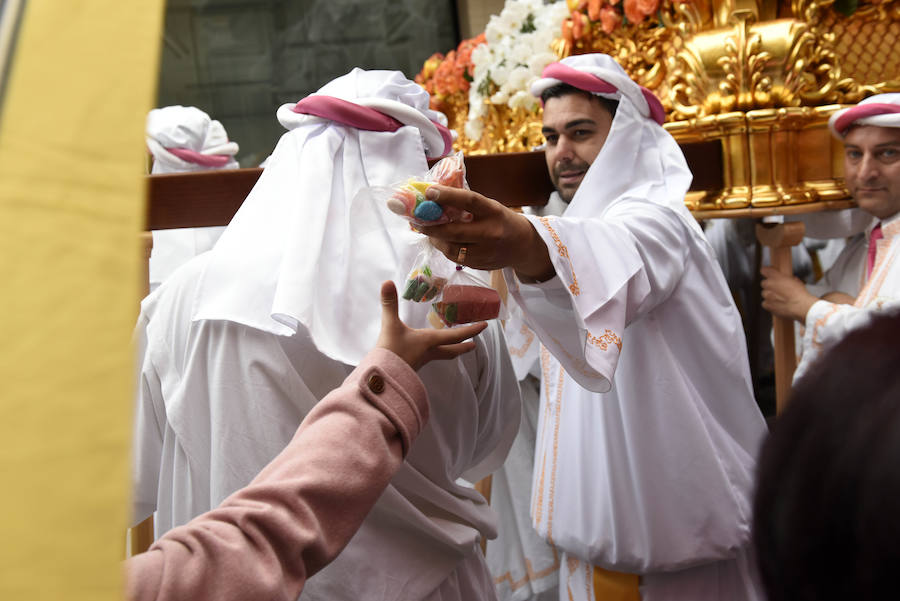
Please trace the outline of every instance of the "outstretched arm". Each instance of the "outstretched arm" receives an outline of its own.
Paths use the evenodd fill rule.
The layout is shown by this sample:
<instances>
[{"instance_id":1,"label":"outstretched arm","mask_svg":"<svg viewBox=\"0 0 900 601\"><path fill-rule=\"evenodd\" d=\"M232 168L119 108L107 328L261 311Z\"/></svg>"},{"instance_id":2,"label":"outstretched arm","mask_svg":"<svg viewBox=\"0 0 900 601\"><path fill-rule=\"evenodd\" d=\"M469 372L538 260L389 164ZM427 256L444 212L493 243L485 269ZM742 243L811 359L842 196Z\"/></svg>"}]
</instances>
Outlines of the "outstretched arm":
<instances>
[{"instance_id":1,"label":"outstretched arm","mask_svg":"<svg viewBox=\"0 0 900 601\"><path fill-rule=\"evenodd\" d=\"M487 270L512 267L522 281L543 281L552 278L555 272L547 247L528 219L500 203L470 190L435 185L428 188L426 195L443 206L451 206L467 212L472 216L470 220L421 228L430 239L433 245L452 261L475 268ZM463 256L460 252L463 246L466 250Z\"/></svg>"},{"instance_id":2,"label":"outstretched arm","mask_svg":"<svg viewBox=\"0 0 900 601\"><path fill-rule=\"evenodd\" d=\"M484 329L485 323L439 331L409 329L398 318L396 288L387 281L382 287L382 331L377 345L339 388L329 394L307 415L290 444L246 487L231 495L218 507L167 533L145 553L126 561L128 600L220 600L263 599L293 601L300 594L306 579L333 559L345 547L400 465L411 444L426 423L429 410L426 391L413 370L433 359L449 359L474 348L474 342L462 342Z\"/></svg>"}]
</instances>

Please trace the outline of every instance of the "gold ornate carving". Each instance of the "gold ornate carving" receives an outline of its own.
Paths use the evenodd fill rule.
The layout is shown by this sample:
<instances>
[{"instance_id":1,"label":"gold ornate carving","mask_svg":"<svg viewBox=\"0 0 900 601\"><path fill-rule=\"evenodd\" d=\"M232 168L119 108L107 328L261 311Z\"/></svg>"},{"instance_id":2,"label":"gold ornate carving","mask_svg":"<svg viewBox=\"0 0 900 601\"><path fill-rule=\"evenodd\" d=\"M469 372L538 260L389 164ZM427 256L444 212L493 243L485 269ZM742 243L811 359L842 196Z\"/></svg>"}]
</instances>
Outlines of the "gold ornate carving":
<instances>
[{"instance_id":1,"label":"gold ornate carving","mask_svg":"<svg viewBox=\"0 0 900 601\"><path fill-rule=\"evenodd\" d=\"M695 211L763 209L817 202L832 203L850 198L843 184L840 144L832 138L827 129L828 118L840 105L821 107L790 107L732 112L665 124L667 129L680 143L716 139L722 141L724 188L691 195L688 199L689 208Z\"/></svg>"},{"instance_id":2,"label":"gold ornate carving","mask_svg":"<svg viewBox=\"0 0 900 601\"><path fill-rule=\"evenodd\" d=\"M840 104L856 102L873 93L900 90L900 0L860 1L857 10L848 17L834 9L835 0L781 0L775 3L758 0L663 0L657 20L620 26L607 35L599 22L591 22L582 38L557 39L552 46L559 56L600 51L614 56L633 79L658 94L668 114L667 128L679 141L720 140L723 149L724 189L690 193L687 206L704 214L715 209L724 213L799 210L804 206L838 206L849 198L843 186L841 148L827 132L827 118ZM483 119L483 136L475 141L462 135L468 109L468 97L460 95L445 99L443 108L460 136L455 146L470 154L524 151L542 143L539 112L492 105Z\"/></svg>"}]
</instances>

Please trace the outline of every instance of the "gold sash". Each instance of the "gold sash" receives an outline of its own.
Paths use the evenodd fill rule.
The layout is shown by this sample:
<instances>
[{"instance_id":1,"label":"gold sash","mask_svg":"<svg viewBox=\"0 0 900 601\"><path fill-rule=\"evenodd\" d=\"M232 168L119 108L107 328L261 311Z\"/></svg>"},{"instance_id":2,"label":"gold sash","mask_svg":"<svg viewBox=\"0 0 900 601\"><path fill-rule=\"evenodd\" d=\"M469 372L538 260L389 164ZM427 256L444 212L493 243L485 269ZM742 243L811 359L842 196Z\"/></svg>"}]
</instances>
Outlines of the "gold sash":
<instances>
[{"instance_id":1,"label":"gold sash","mask_svg":"<svg viewBox=\"0 0 900 601\"><path fill-rule=\"evenodd\" d=\"M593 581L594 597L596 601L640 601L639 584L639 575L610 571L594 565L593 570Z\"/></svg>"}]
</instances>

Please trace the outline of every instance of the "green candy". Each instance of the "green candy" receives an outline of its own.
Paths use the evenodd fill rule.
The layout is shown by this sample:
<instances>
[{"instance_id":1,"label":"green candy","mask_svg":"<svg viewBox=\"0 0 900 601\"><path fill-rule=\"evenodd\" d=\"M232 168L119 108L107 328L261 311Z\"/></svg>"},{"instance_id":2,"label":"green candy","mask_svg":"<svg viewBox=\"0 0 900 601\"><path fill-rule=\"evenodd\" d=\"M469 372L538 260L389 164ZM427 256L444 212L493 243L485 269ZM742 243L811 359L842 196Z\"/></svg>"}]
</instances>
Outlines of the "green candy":
<instances>
[{"instance_id":1,"label":"green candy","mask_svg":"<svg viewBox=\"0 0 900 601\"><path fill-rule=\"evenodd\" d=\"M412 279L408 281L406 287L403 293L402 297L407 300L412 300L414 296L418 286L418 279Z\"/></svg>"}]
</instances>

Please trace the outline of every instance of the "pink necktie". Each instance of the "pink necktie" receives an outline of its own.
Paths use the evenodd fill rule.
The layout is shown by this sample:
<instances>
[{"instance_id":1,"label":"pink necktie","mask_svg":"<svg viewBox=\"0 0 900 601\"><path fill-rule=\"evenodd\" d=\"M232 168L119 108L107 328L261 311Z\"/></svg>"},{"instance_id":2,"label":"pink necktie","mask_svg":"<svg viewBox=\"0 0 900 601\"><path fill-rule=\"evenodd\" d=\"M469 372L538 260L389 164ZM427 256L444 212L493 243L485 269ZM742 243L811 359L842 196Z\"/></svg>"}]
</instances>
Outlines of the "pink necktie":
<instances>
[{"instance_id":1,"label":"pink necktie","mask_svg":"<svg viewBox=\"0 0 900 601\"><path fill-rule=\"evenodd\" d=\"M877 249L877 242L883 238L882 228L880 222L872 231L870 235L867 258L867 279L870 277L875 264Z\"/></svg>"}]
</instances>

